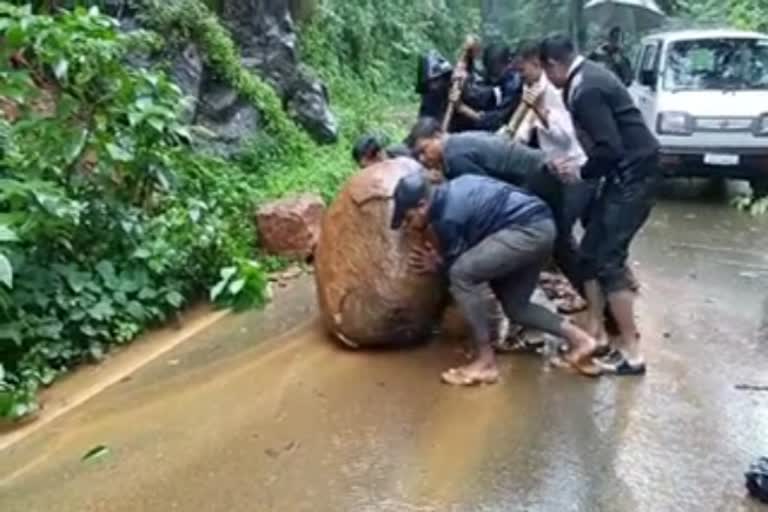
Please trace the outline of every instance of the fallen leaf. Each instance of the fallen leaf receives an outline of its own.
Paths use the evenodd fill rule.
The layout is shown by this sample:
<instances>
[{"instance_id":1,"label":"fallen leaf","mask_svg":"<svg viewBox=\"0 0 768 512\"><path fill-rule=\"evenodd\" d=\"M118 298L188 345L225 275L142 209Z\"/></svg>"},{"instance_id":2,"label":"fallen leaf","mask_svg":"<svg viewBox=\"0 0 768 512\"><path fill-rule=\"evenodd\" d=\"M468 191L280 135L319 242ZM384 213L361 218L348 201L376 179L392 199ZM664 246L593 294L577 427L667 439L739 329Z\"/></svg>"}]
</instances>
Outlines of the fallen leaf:
<instances>
[{"instance_id":1,"label":"fallen leaf","mask_svg":"<svg viewBox=\"0 0 768 512\"><path fill-rule=\"evenodd\" d=\"M104 456L108 455L110 451L109 448L103 445L100 445L95 447L90 450L82 457L81 461L86 461L103 458Z\"/></svg>"}]
</instances>

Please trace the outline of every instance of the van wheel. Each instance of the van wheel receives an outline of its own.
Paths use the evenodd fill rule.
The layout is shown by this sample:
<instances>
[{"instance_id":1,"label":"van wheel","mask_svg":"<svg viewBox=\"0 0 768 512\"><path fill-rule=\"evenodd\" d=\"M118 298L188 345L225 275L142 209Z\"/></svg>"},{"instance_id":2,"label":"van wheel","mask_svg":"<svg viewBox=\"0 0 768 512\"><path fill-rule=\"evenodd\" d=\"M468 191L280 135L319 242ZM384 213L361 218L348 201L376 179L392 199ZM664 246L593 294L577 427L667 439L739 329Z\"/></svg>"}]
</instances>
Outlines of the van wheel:
<instances>
[{"instance_id":1,"label":"van wheel","mask_svg":"<svg viewBox=\"0 0 768 512\"><path fill-rule=\"evenodd\" d=\"M753 196L753 199L760 199L768 197L768 178L755 178L750 180L750 184Z\"/></svg>"}]
</instances>

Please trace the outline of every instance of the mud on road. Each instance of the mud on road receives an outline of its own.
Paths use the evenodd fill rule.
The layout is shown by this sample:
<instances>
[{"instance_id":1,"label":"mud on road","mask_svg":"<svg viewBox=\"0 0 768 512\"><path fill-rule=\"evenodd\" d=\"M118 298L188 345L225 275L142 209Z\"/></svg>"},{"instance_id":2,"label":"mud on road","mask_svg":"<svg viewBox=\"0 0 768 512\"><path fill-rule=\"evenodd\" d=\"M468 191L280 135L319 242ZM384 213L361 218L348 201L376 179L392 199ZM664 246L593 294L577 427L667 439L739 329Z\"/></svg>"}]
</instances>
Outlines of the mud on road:
<instances>
[{"instance_id":1,"label":"mud on road","mask_svg":"<svg viewBox=\"0 0 768 512\"><path fill-rule=\"evenodd\" d=\"M392 512L537 511L760 511L744 494L743 473L755 456L768 454L768 393L737 389L737 385L768 385L768 223L733 211L723 199L675 194L661 203L634 249L634 268L643 284L640 317L650 370L646 378L589 380L546 368L536 357L504 356L502 384L492 387L458 390L440 384L439 371L459 360L455 344L438 342L409 351L353 353L330 344L314 320L312 283L304 279L285 291L267 311L228 318L3 453L0 462L0 510L5 512L168 511ZM109 449L103 456L83 462L82 456L98 445Z\"/></svg>"}]
</instances>

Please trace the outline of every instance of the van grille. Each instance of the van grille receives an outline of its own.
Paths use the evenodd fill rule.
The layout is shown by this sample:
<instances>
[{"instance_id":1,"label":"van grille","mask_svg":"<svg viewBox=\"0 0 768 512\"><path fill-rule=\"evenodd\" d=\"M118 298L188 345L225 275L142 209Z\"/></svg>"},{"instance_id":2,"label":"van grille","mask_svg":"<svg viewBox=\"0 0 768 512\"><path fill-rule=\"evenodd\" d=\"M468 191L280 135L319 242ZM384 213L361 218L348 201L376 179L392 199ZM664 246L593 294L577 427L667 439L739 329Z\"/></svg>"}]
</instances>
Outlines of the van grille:
<instances>
[{"instance_id":1,"label":"van grille","mask_svg":"<svg viewBox=\"0 0 768 512\"><path fill-rule=\"evenodd\" d=\"M751 132L754 126L755 118L735 117L700 117L695 120L695 127L697 131L716 132Z\"/></svg>"}]
</instances>

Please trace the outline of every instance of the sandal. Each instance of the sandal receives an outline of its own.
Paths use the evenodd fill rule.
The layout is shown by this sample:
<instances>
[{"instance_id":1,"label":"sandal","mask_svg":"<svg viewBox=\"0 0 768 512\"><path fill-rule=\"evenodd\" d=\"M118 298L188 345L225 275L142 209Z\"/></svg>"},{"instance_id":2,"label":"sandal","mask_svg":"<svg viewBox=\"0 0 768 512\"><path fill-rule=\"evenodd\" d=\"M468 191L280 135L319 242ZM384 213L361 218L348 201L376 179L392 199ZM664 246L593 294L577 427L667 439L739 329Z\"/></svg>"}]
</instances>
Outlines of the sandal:
<instances>
[{"instance_id":1,"label":"sandal","mask_svg":"<svg viewBox=\"0 0 768 512\"><path fill-rule=\"evenodd\" d=\"M459 386L471 386L483 384L495 384L499 379L498 372L486 373L472 376L467 374L462 368L452 368L442 373L441 377L443 382L450 385Z\"/></svg>"},{"instance_id":2,"label":"sandal","mask_svg":"<svg viewBox=\"0 0 768 512\"><path fill-rule=\"evenodd\" d=\"M518 339L508 340L502 343L498 343L494 344L495 350L501 353L535 354L544 346L544 341L529 341L525 339L516 338Z\"/></svg>"},{"instance_id":3,"label":"sandal","mask_svg":"<svg viewBox=\"0 0 768 512\"><path fill-rule=\"evenodd\" d=\"M497 341L493 344L496 351L500 353L534 354L543 348L545 344L544 340L539 337L530 339L525 329L519 329L515 332L510 334L502 340Z\"/></svg>"},{"instance_id":4,"label":"sandal","mask_svg":"<svg viewBox=\"0 0 768 512\"><path fill-rule=\"evenodd\" d=\"M598 377L602 375L602 370L601 366L597 364L594 357L594 352L600 347L596 347L593 351L583 354L577 358L568 357L569 353L564 353L559 355L563 362L570 366L574 370L584 376L591 377Z\"/></svg>"}]
</instances>

